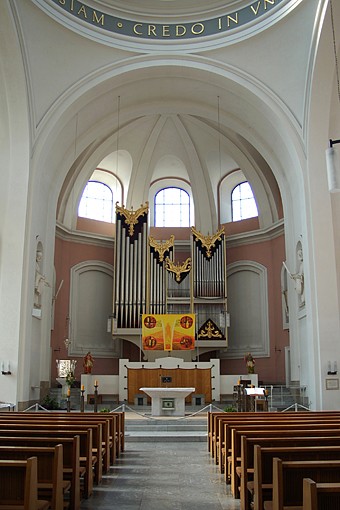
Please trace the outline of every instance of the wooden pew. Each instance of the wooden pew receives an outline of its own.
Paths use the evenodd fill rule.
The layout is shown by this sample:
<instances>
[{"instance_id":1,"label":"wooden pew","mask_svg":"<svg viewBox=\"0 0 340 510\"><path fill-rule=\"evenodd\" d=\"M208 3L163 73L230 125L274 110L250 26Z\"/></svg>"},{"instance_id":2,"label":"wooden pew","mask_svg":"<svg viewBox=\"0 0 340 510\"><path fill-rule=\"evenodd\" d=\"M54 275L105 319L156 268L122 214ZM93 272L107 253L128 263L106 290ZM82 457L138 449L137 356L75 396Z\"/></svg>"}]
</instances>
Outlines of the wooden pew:
<instances>
[{"instance_id":1,"label":"wooden pew","mask_svg":"<svg viewBox=\"0 0 340 510\"><path fill-rule=\"evenodd\" d=\"M81 417L72 416L68 417L65 413L53 413L52 417L45 413L37 414L27 416L27 414L14 421L21 423L27 423L31 424L37 421L40 426L47 425L48 427L53 426L57 426L60 428L67 427L68 429L72 429L72 427L89 427L93 428L93 454L97 457L98 461L95 466L95 483L100 483L102 479L102 473L108 471L110 467L110 425L109 420L103 417L99 417L94 419L88 418L86 414ZM0 419L0 427L5 421Z\"/></svg>"},{"instance_id":2,"label":"wooden pew","mask_svg":"<svg viewBox=\"0 0 340 510\"><path fill-rule=\"evenodd\" d=\"M208 448L208 452L210 452L212 457L214 458L214 449L213 445L216 437L217 417L222 416L220 417L226 416L227 412L208 412L207 415L207 430Z\"/></svg>"},{"instance_id":3,"label":"wooden pew","mask_svg":"<svg viewBox=\"0 0 340 510\"><path fill-rule=\"evenodd\" d=\"M237 413L239 415L245 414L247 416L238 418L238 416L222 417L217 417L218 425L218 437L215 442L216 454L216 463L218 463L221 471L223 474L226 463L225 457L231 454L231 435L230 428L233 424L254 425L258 423L261 427L261 423L264 425L271 423L275 424L291 422L291 421L298 422L298 421L305 422L326 422L324 421L340 422L340 413L319 412L313 413L294 413ZM235 413L229 413L234 415Z\"/></svg>"},{"instance_id":4,"label":"wooden pew","mask_svg":"<svg viewBox=\"0 0 340 510\"><path fill-rule=\"evenodd\" d=\"M246 422L251 419L258 419L265 420L270 418L281 419L292 417L306 419L312 419L316 418L320 419L329 418L335 418L340 416L340 411L326 411L294 412L293 411L282 413L274 411L262 413L254 412L237 412L233 413L223 412L208 412L208 449L213 457L215 457L215 452L212 446L215 441L215 435L218 444L219 438L219 424L220 420L227 422L231 420L234 420Z\"/></svg>"},{"instance_id":5,"label":"wooden pew","mask_svg":"<svg viewBox=\"0 0 340 510\"><path fill-rule=\"evenodd\" d=\"M80 465L85 467L84 478L84 497L86 498L90 497L93 492L93 485L92 444L92 429L79 429L76 433L75 431L42 429L37 430L33 429L29 429L15 428L13 423L11 428L0 428L0 437L20 437L49 439L58 437L59 441L62 438L72 438L75 436L79 436L80 457ZM70 478L73 473L69 473Z\"/></svg>"},{"instance_id":6,"label":"wooden pew","mask_svg":"<svg viewBox=\"0 0 340 510\"><path fill-rule=\"evenodd\" d=\"M278 457L285 461L288 460L340 460L340 436L335 437L308 437L283 439L279 438L273 441L259 441L255 438L248 442L248 448L253 443L254 457L254 478L253 482L248 482L247 487L243 488L242 492L248 488L248 495L252 494L254 510L263 510L263 503L264 499L272 499L273 469L273 458ZM249 507L249 498L246 497L244 508Z\"/></svg>"},{"instance_id":7,"label":"wooden pew","mask_svg":"<svg viewBox=\"0 0 340 510\"><path fill-rule=\"evenodd\" d=\"M238 416L222 417L217 417L218 431L218 435L214 443L215 447L215 455L216 459L215 461L219 466L221 473L224 473L225 461L225 456L231 453L231 430L233 427L253 425L258 425L259 429L263 425L265 425L291 422L292 420L297 421L307 421L301 416L295 416L297 413L288 413L280 415L271 413L266 413L265 416L261 413L238 413ZM241 414L248 414L244 419Z\"/></svg>"},{"instance_id":8,"label":"wooden pew","mask_svg":"<svg viewBox=\"0 0 340 510\"><path fill-rule=\"evenodd\" d=\"M211 454L213 458L215 458L216 448L213 446L219 442L219 435L221 430L220 425L220 420L227 422L231 420L234 420L246 422L251 419L257 418L263 420L271 418L281 419L286 417L295 416L296 418L300 417L306 419L316 417L320 418L327 417L335 417L340 415L340 411L311 411L307 413L297 413L292 411L290 412L281 413L274 411L270 411L265 413L251 412L237 412L233 413L223 412L209 412L207 417L208 421L207 425L208 427L208 450Z\"/></svg>"},{"instance_id":9,"label":"wooden pew","mask_svg":"<svg viewBox=\"0 0 340 510\"><path fill-rule=\"evenodd\" d=\"M68 413L60 412L48 413L38 412L24 413L15 413L11 414L10 419L17 420L19 416L23 420L30 419L47 420L57 417L58 422L64 421L67 423L72 422L85 424L85 421L90 421L96 423L102 423L103 425L102 437L104 445L103 466L104 472L113 464L120 453L124 448L124 423L125 425L124 413L120 412L121 413L88 413L74 412ZM0 415L0 420L6 420L9 415L3 416ZM109 432L106 431L107 423L109 427ZM108 459L105 458L108 453Z\"/></svg>"},{"instance_id":10,"label":"wooden pew","mask_svg":"<svg viewBox=\"0 0 340 510\"><path fill-rule=\"evenodd\" d=\"M14 421L0 421L0 435L11 426L12 429L21 430L32 431L41 435L46 435L46 431L59 436L64 433L69 436L72 435L81 435L81 431L88 432L86 431L91 430L91 443L92 445L90 451L86 450L86 455L81 455L81 464L85 465L92 472L92 467L94 470L94 483L98 484L101 483L102 477L102 425L97 423L85 423L84 425L78 424L60 424L53 422L40 422L39 420L21 419ZM81 439L81 450L84 451Z\"/></svg>"},{"instance_id":11,"label":"wooden pew","mask_svg":"<svg viewBox=\"0 0 340 510\"><path fill-rule=\"evenodd\" d=\"M64 506L64 494L70 490L71 483L63 480L63 447L61 443L53 447L24 447L12 446L6 447L0 446L0 460L26 460L31 457L37 457L37 477L38 497L49 501L51 505L51 510L63 510Z\"/></svg>"},{"instance_id":12,"label":"wooden pew","mask_svg":"<svg viewBox=\"0 0 340 510\"><path fill-rule=\"evenodd\" d=\"M250 435L262 437L268 436L269 437L279 436L286 437L293 436L330 435L340 435L340 423L334 422L315 423L299 422L295 423L291 422L289 423L284 423L274 425L270 424L266 425L261 424L260 431L258 425L248 425L246 429L233 426L231 428L231 454L230 458L231 468L231 490L234 497L238 497L238 484L237 467L240 474L241 448L241 439L242 435L250 436Z\"/></svg>"},{"instance_id":13,"label":"wooden pew","mask_svg":"<svg viewBox=\"0 0 340 510\"><path fill-rule=\"evenodd\" d=\"M45 413L33 413L28 416L26 412L24 415L19 415L27 419L37 420L41 423L51 422L62 425L68 424L75 425L82 425L82 426L95 424L101 424L102 428L102 470L105 474L109 470L113 456L111 458L111 450L113 445L111 437L116 424L116 419L113 415L112 417L104 416L100 413L91 414L87 413L53 413L52 416ZM94 445L94 448L98 448L100 445ZM98 475L98 480L102 479L100 475ZM96 442L95 435L94 436L94 443ZM0 418L0 424L1 422L1 416Z\"/></svg>"},{"instance_id":14,"label":"wooden pew","mask_svg":"<svg viewBox=\"0 0 340 510\"><path fill-rule=\"evenodd\" d=\"M20 461L18 460L0 460L0 510L8 510L12 508L16 510L47 510L49 507L49 502L45 500L38 500L37 477L37 457L30 457L29 459Z\"/></svg>"},{"instance_id":15,"label":"wooden pew","mask_svg":"<svg viewBox=\"0 0 340 510\"><path fill-rule=\"evenodd\" d=\"M0 448L17 447L23 448L28 447L53 447L61 443L63 447L63 469L64 477L70 480L71 485L70 490L70 510L80 510L80 479L81 475L80 470L80 436L68 437L52 437L48 438L44 437L33 437L7 436L9 437L0 436Z\"/></svg>"},{"instance_id":16,"label":"wooden pew","mask_svg":"<svg viewBox=\"0 0 340 510\"><path fill-rule=\"evenodd\" d=\"M264 438L279 437L288 438L292 436L302 437L322 435L327 436L340 435L340 426L336 424L324 424L298 423L291 422L277 425L262 425L260 429L256 426L249 425L246 429L235 427L231 427L231 454L230 458L231 484L231 490L235 497L238 497L238 478L242 472L241 463L241 450L242 436L251 437L260 437Z\"/></svg>"},{"instance_id":17,"label":"wooden pew","mask_svg":"<svg viewBox=\"0 0 340 510\"><path fill-rule=\"evenodd\" d=\"M317 483L313 480L309 478L305 478L303 481L303 510L334 510L340 508L340 483L329 483L325 482L321 483Z\"/></svg>"},{"instance_id":18,"label":"wooden pew","mask_svg":"<svg viewBox=\"0 0 340 510\"><path fill-rule=\"evenodd\" d=\"M335 460L333 461L320 460L316 461L283 461L279 458L273 458L273 500L264 502L264 510L302 510L303 500L303 478L311 478L317 482L340 482L340 461Z\"/></svg>"}]
</instances>

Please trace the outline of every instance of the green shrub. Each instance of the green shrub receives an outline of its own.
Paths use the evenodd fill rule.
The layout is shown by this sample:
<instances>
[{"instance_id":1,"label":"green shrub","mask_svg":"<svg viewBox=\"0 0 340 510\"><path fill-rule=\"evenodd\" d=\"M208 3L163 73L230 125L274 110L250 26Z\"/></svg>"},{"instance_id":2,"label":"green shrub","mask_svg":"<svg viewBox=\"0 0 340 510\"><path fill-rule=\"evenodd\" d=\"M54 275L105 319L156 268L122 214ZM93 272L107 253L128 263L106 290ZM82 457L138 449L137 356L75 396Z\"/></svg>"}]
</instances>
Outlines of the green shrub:
<instances>
[{"instance_id":1,"label":"green shrub","mask_svg":"<svg viewBox=\"0 0 340 510\"><path fill-rule=\"evenodd\" d=\"M60 406L57 400L49 395L47 395L41 403L41 404L45 409L52 410L59 410L60 408Z\"/></svg>"},{"instance_id":2,"label":"green shrub","mask_svg":"<svg viewBox=\"0 0 340 510\"><path fill-rule=\"evenodd\" d=\"M226 412L236 412L236 408L233 406L228 406L223 410Z\"/></svg>"}]
</instances>

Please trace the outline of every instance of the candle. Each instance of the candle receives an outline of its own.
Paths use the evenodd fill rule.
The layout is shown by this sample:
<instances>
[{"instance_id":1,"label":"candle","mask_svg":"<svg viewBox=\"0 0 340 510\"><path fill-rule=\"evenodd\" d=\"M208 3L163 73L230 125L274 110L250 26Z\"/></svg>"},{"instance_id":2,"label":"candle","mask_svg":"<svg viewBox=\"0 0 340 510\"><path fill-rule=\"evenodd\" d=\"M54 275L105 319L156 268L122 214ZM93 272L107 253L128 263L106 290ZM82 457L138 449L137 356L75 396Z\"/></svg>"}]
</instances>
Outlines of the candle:
<instances>
[{"instance_id":1,"label":"candle","mask_svg":"<svg viewBox=\"0 0 340 510\"><path fill-rule=\"evenodd\" d=\"M98 382L99 381L95 380L95 384L93 385L98 386Z\"/></svg>"},{"instance_id":2,"label":"candle","mask_svg":"<svg viewBox=\"0 0 340 510\"><path fill-rule=\"evenodd\" d=\"M81 391L84 391L84 385L81 385Z\"/></svg>"},{"instance_id":3,"label":"candle","mask_svg":"<svg viewBox=\"0 0 340 510\"><path fill-rule=\"evenodd\" d=\"M71 395L71 391L70 386L67 391L67 396L70 396Z\"/></svg>"}]
</instances>

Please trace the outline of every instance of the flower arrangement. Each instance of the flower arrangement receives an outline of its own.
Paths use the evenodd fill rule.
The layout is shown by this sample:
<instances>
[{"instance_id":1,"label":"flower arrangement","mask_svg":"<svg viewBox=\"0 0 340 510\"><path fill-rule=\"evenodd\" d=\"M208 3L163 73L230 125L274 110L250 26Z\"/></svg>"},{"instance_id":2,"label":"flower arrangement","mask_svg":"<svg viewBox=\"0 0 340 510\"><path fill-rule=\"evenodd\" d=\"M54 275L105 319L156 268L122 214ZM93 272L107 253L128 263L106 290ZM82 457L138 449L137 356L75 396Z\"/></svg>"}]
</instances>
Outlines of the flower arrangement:
<instances>
[{"instance_id":1,"label":"flower arrangement","mask_svg":"<svg viewBox=\"0 0 340 510\"><path fill-rule=\"evenodd\" d=\"M75 380L75 376L73 371L69 371L66 376L66 384L70 387L72 386Z\"/></svg>"},{"instance_id":2,"label":"flower arrangement","mask_svg":"<svg viewBox=\"0 0 340 510\"><path fill-rule=\"evenodd\" d=\"M247 353L246 355L245 353L244 360L245 360L248 373L249 374L254 373L255 365L255 361L251 353Z\"/></svg>"}]
</instances>

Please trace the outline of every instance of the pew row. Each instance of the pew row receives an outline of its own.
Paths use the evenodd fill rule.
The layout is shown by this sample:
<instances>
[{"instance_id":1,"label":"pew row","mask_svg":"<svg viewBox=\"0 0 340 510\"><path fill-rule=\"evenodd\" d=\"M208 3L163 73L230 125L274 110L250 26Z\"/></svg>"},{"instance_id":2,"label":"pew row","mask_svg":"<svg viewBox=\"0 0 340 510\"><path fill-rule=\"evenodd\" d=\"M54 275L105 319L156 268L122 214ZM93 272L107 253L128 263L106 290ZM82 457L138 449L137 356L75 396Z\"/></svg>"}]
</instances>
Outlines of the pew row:
<instances>
[{"instance_id":1,"label":"pew row","mask_svg":"<svg viewBox=\"0 0 340 510\"><path fill-rule=\"evenodd\" d=\"M22 441L26 441L26 446L30 446L30 440L36 440L38 442L44 440L50 440L54 441L57 437L60 443L63 443L63 438L73 438L78 435L79 439L79 458L80 469L83 475L83 495L86 499L91 496L93 491L93 478L92 455L92 430L78 430L77 433L64 431L64 432L47 429L38 430L30 429L13 428L11 429L0 429L0 444L4 445L4 442L9 438L16 438L17 441L21 437ZM70 479L74 476L69 467L65 472ZM80 471L79 473L79 480L80 478Z\"/></svg>"},{"instance_id":2,"label":"pew row","mask_svg":"<svg viewBox=\"0 0 340 510\"><path fill-rule=\"evenodd\" d=\"M0 460L26 460L32 457L37 457L37 476L38 498L50 501L50 506L52 510L63 510L63 508L68 508L68 504L64 503L64 497L69 491L72 484L68 481L63 479L63 446L59 444L53 447L18 447L12 446L6 447L0 446Z\"/></svg>"},{"instance_id":3,"label":"pew row","mask_svg":"<svg viewBox=\"0 0 340 510\"><path fill-rule=\"evenodd\" d=\"M227 461L230 465L231 479L231 491L234 497L238 497L238 479L241 469L241 437L244 435L248 437L289 437L294 436L298 437L340 435L340 424L332 423L298 423L292 422L288 424L287 423L274 425L261 425L261 427L248 425L246 429L237 427L231 429L231 454Z\"/></svg>"},{"instance_id":4,"label":"pew row","mask_svg":"<svg viewBox=\"0 0 340 510\"><path fill-rule=\"evenodd\" d=\"M37 457L31 457L26 460L0 460L0 510L9 510L13 508L13 510L47 510L50 506L48 501L38 499L37 474Z\"/></svg>"},{"instance_id":5,"label":"pew row","mask_svg":"<svg viewBox=\"0 0 340 510\"><path fill-rule=\"evenodd\" d=\"M340 483L317 483L313 480L309 478L305 478L303 481L303 510L334 510L340 508Z\"/></svg>"},{"instance_id":6,"label":"pew row","mask_svg":"<svg viewBox=\"0 0 340 510\"><path fill-rule=\"evenodd\" d=\"M317 482L340 483L340 461L335 460L333 461L320 460L316 461L283 461L279 458L273 458L273 499L264 502L264 510L303 510L303 478L310 478Z\"/></svg>"},{"instance_id":7,"label":"pew row","mask_svg":"<svg viewBox=\"0 0 340 510\"><path fill-rule=\"evenodd\" d=\"M315 438L293 438L282 440L273 441L271 446L263 446L267 443L262 442L253 446L254 452L254 481L245 480L243 489L240 492L246 491L245 504L240 506L244 508L249 508L249 500L246 495L253 499L253 506L254 510L262 510L264 499L272 500L273 474L273 458L278 457L285 461L292 460L340 460L340 436L337 437Z\"/></svg>"},{"instance_id":8,"label":"pew row","mask_svg":"<svg viewBox=\"0 0 340 510\"><path fill-rule=\"evenodd\" d=\"M218 418L218 437L216 438L215 445L216 457L215 462L219 465L221 473L225 472L226 458L230 455L231 449L231 432L232 428L243 427L247 426L247 428L253 427L266 428L270 425L274 426L279 424L288 425L292 423L305 423L310 424L323 423L321 424L330 423L340 424L340 414L332 415L325 413L326 414L321 416L319 412L316 416L309 413L286 413L273 416L266 413L264 417L260 415L254 416L247 416L246 419L240 419L232 417L227 419L222 418Z\"/></svg>"}]
</instances>

